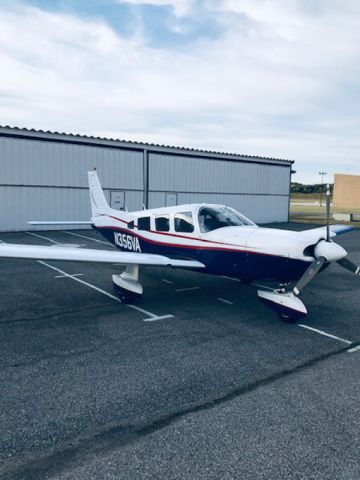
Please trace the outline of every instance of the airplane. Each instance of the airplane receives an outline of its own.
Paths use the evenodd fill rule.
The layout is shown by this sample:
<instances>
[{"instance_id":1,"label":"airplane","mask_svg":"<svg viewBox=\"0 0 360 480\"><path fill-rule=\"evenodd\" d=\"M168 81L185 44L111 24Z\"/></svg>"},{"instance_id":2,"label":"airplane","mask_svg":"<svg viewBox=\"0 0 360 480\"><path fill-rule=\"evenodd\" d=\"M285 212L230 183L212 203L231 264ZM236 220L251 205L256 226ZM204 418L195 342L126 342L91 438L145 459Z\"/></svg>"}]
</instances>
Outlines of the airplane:
<instances>
[{"instance_id":1,"label":"airplane","mask_svg":"<svg viewBox=\"0 0 360 480\"><path fill-rule=\"evenodd\" d=\"M261 280L276 280L280 285L277 289L257 290L259 299L277 313L282 320L291 323L307 315L307 309L299 297L300 292L316 275L335 261L350 272L360 276L360 267L348 259L346 250L331 239L352 230L350 225L329 225L330 211L330 189L327 187L327 226L299 232L280 229L259 227L249 219L231 207L214 204L189 204L130 212L111 209L107 202L98 177L96 169L88 173L91 213L91 221L70 221L28 222L33 225L56 225L89 224L119 250L110 251L61 246L44 246L0 244L0 257L120 264L126 266L122 274L112 276L113 288L123 303L132 303L142 296L143 288L139 280L139 266L160 266L185 269L239 279L245 284ZM296 281L294 288L288 290L283 286Z\"/></svg>"}]
</instances>

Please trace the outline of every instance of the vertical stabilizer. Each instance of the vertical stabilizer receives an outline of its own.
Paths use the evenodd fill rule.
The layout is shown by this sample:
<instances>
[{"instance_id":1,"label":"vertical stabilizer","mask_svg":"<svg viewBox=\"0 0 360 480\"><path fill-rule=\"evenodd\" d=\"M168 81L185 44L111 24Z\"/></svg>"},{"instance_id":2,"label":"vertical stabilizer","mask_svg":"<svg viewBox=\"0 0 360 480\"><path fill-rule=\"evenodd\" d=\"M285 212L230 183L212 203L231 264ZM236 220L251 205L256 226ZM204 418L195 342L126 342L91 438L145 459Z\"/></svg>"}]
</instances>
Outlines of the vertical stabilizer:
<instances>
[{"instance_id":1,"label":"vertical stabilizer","mask_svg":"<svg viewBox=\"0 0 360 480\"><path fill-rule=\"evenodd\" d=\"M90 195L92 217L105 213L110 210L110 208L107 202L99 180L96 170L88 172L89 189Z\"/></svg>"}]
</instances>

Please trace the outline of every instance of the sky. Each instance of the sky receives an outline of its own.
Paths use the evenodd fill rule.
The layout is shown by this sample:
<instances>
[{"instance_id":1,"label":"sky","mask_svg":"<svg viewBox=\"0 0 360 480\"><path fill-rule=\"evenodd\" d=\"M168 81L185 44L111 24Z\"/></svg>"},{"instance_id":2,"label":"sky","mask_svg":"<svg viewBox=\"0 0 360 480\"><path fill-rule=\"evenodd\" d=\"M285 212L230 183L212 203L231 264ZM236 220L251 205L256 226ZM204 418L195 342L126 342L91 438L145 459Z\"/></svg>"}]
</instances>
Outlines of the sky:
<instances>
[{"instance_id":1,"label":"sky","mask_svg":"<svg viewBox=\"0 0 360 480\"><path fill-rule=\"evenodd\" d=\"M327 171L326 181L332 181L334 172L360 175L360 3L356 0L30 0L26 1L0 0L0 125L4 125L100 136L295 160L293 181L315 183L320 181L319 171Z\"/></svg>"}]
</instances>

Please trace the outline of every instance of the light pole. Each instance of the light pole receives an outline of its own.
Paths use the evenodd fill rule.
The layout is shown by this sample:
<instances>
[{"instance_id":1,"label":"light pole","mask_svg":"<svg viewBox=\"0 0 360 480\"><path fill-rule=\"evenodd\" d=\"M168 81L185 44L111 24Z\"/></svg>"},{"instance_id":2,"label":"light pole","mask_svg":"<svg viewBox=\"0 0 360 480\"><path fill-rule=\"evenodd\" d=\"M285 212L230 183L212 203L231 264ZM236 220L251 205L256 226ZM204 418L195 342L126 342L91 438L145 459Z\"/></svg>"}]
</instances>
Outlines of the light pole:
<instances>
[{"instance_id":1,"label":"light pole","mask_svg":"<svg viewBox=\"0 0 360 480\"><path fill-rule=\"evenodd\" d=\"M320 201L320 207L322 207L322 201L323 185L323 180L324 176L328 173L326 172L319 172L319 174L321 177L321 184Z\"/></svg>"}]
</instances>

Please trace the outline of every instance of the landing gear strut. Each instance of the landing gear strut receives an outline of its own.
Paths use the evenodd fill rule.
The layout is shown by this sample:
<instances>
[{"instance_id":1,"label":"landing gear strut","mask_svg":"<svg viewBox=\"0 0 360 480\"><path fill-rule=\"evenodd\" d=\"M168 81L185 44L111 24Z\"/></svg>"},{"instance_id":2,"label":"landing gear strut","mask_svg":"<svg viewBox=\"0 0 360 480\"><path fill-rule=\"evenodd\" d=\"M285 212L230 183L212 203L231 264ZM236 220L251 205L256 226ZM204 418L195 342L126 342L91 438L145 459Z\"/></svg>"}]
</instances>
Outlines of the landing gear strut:
<instances>
[{"instance_id":1,"label":"landing gear strut","mask_svg":"<svg viewBox=\"0 0 360 480\"><path fill-rule=\"evenodd\" d=\"M114 291L123 303L132 303L141 298L143 294L143 288L139 281L139 265L127 265L125 271L120 275L113 275L112 279Z\"/></svg>"}]
</instances>

